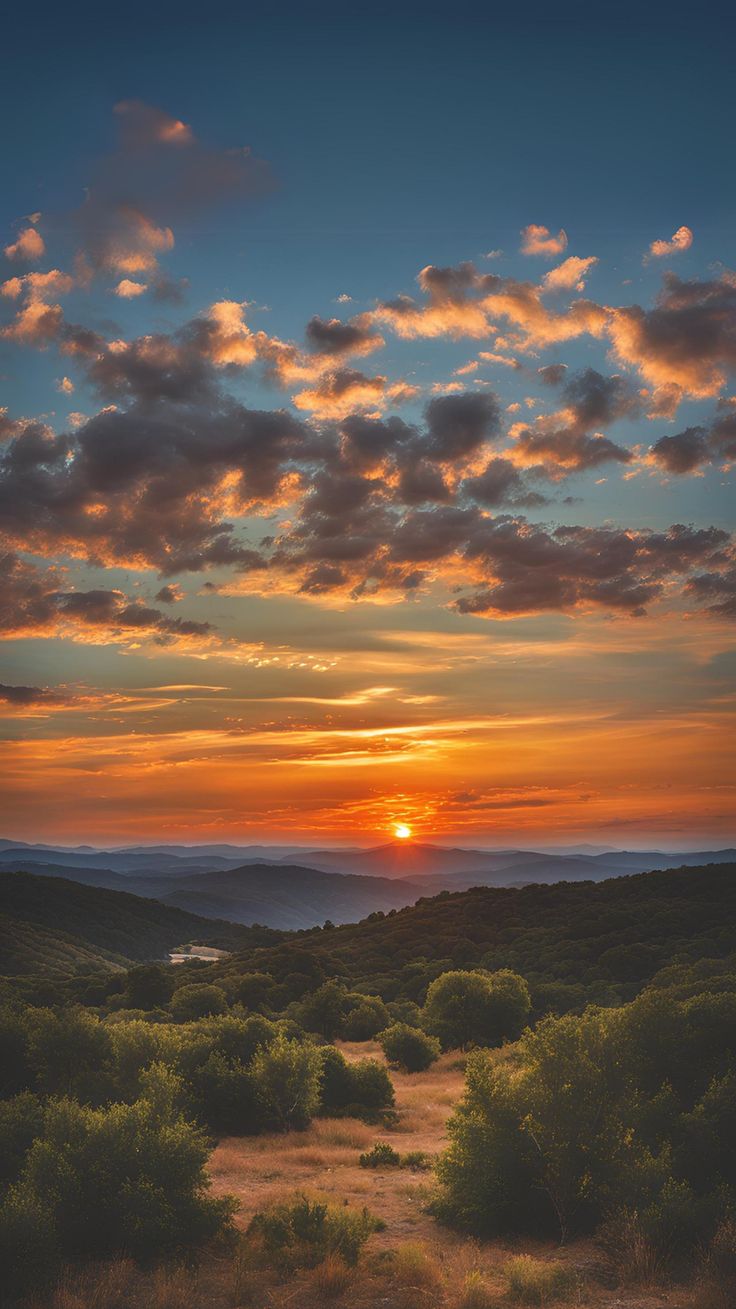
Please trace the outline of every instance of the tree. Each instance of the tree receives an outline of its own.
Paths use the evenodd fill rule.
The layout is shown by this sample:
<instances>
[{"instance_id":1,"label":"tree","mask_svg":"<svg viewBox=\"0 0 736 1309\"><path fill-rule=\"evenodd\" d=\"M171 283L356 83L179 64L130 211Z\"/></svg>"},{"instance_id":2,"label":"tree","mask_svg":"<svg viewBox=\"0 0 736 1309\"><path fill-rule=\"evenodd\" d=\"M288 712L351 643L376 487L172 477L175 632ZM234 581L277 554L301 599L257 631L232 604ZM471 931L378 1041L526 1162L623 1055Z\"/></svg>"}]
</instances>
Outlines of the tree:
<instances>
[{"instance_id":1,"label":"tree","mask_svg":"<svg viewBox=\"0 0 736 1309\"><path fill-rule=\"evenodd\" d=\"M334 979L325 982L316 989L305 996L296 1008L295 1015L298 1021L306 1030L323 1036L328 1040L334 1040L341 1032L345 1017L350 1007L349 993L343 982Z\"/></svg>"},{"instance_id":2,"label":"tree","mask_svg":"<svg viewBox=\"0 0 736 1309\"><path fill-rule=\"evenodd\" d=\"M142 1260L198 1245L231 1223L232 1201L208 1197L205 1167L209 1146L200 1130L177 1115L173 1107L179 1089L176 1077L161 1066L148 1079L147 1094L133 1105L115 1104L103 1110L84 1107L72 1100L51 1101L45 1110L43 1129L29 1149L17 1184L11 1188L0 1212L0 1247L11 1284L17 1291L53 1275L58 1259L108 1258L123 1252Z\"/></svg>"},{"instance_id":3,"label":"tree","mask_svg":"<svg viewBox=\"0 0 736 1309\"><path fill-rule=\"evenodd\" d=\"M173 995L170 1006L172 1015L177 1022L193 1021L207 1016L225 1013L228 1007L226 994L222 988L213 984L199 983L191 983L178 988Z\"/></svg>"},{"instance_id":4,"label":"tree","mask_svg":"<svg viewBox=\"0 0 736 1309\"><path fill-rule=\"evenodd\" d=\"M172 994L172 985L170 977L161 966L153 964L139 966L129 970L127 975L125 1001L126 1007L148 1011L168 1004Z\"/></svg>"},{"instance_id":5,"label":"tree","mask_svg":"<svg viewBox=\"0 0 736 1309\"><path fill-rule=\"evenodd\" d=\"M440 1053L440 1043L438 1039L405 1024L396 1023L384 1030L378 1037L379 1042L389 1063L405 1070L410 1073L423 1071L436 1061Z\"/></svg>"},{"instance_id":6,"label":"tree","mask_svg":"<svg viewBox=\"0 0 736 1309\"><path fill-rule=\"evenodd\" d=\"M353 1007L349 1010L344 1020L342 1028L342 1035L346 1040L355 1041L366 1041L374 1037L386 1027L390 1020L388 1009L379 996L366 996L358 998L354 996L357 1000Z\"/></svg>"},{"instance_id":7,"label":"tree","mask_svg":"<svg viewBox=\"0 0 736 1309\"><path fill-rule=\"evenodd\" d=\"M319 1051L310 1043L301 1043L280 1035L270 1047L260 1047L253 1058L250 1069L256 1091L268 1121L282 1130L306 1127L319 1106L321 1063Z\"/></svg>"},{"instance_id":8,"label":"tree","mask_svg":"<svg viewBox=\"0 0 736 1309\"><path fill-rule=\"evenodd\" d=\"M443 973L430 984L423 1012L424 1023L428 1030L439 1038L443 1049L459 1048L466 1049L471 1045L488 1046L500 1045L505 1039L516 1039L522 1031L532 1005L526 981L508 969L492 973L482 970L467 971L451 971Z\"/></svg>"}]
</instances>

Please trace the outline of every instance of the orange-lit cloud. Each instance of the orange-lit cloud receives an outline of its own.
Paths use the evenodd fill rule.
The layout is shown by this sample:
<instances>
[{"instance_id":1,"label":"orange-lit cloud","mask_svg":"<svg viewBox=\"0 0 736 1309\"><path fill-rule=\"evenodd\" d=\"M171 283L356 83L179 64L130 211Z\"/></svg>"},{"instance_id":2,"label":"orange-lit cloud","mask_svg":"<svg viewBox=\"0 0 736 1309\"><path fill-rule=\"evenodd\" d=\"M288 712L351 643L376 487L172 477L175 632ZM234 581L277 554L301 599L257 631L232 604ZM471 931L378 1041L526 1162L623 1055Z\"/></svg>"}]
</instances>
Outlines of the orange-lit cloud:
<instances>
[{"instance_id":1,"label":"orange-lit cloud","mask_svg":"<svg viewBox=\"0 0 736 1309\"><path fill-rule=\"evenodd\" d=\"M8 259L32 263L43 257L46 247L42 236L34 226L30 226L20 231L16 241L4 247L4 254Z\"/></svg>"},{"instance_id":2,"label":"orange-lit cloud","mask_svg":"<svg viewBox=\"0 0 736 1309\"><path fill-rule=\"evenodd\" d=\"M669 240L655 239L649 247L649 258L661 258L676 253L688 250L693 245L693 231L689 227L682 225Z\"/></svg>"},{"instance_id":3,"label":"orange-lit cloud","mask_svg":"<svg viewBox=\"0 0 736 1309\"><path fill-rule=\"evenodd\" d=\"M527 255L541 255L547 257L554 257L562 254L567 247L568 241L566 232L562 228L555 237L546 226L532 224L523 229L522 235L521 253Z\"/></svg>"}]
</instances>

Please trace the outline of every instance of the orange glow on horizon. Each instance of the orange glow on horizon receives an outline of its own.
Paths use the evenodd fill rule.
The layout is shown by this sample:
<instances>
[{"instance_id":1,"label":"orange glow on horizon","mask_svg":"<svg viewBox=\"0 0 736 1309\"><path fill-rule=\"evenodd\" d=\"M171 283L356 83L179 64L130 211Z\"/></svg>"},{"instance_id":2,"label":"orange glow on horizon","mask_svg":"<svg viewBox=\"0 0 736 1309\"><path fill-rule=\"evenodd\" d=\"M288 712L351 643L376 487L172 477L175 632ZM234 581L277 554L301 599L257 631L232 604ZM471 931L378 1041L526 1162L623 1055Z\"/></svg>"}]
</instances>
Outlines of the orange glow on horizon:
<instances>
[{"instance_id":1,"label":"orange glow on horizon","mask_svg":"<svg viewBox=\"0 0 736 1309\"><path fill-rule=\"evenodd\" d=\"M412 828L406 824L402 823L396 823L394 826L394 834L396 838L401 841L407 840L412 837Z\"/></svg>"}]
</instances>

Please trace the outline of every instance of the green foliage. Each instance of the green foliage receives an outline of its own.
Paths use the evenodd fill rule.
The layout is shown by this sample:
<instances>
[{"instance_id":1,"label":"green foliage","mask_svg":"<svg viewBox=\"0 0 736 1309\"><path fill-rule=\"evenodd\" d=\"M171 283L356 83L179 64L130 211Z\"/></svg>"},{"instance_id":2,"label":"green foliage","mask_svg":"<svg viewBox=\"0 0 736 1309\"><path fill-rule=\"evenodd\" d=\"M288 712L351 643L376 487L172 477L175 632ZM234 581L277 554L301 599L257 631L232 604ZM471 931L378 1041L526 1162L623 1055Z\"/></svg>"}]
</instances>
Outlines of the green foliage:
<instances>
[{"instance_id":1,"label":"green foliage","mask_svg":"<svg viewBox=\"0 0 736 1309\"><path fill-rule=\"evenodd\" d=\"M389 1021L389 1012L383 1001L378 996L365 996L348 1011L343 1022L341 1035L347 1041L363 1041L370 1040L385 1028Z\"/></svg>"},{"instance_id":2,"label":"green foliage","mask_svg":"<svg viewBox=\"0 0 736 1309\"><path fill-rule=\"evenodd\" d=\"M304 1128L319 1108L322 1065L319 1052L314 1046L279 1035L272 1045L259 1048L252 1061L251 1070L257 1089L257 1093L268 1123L277 1129Z\"/></svg>"},{"instance_id":3,"label":"green foliage","mask_svg":"<svg viewBox=\"0 0 736 1309\"><path fill-rule=\"evenodd\" d=\"M698 1151L697 1142L732 1139L734 1112L728 1069L736 1058L736 1034L724 1020L732 995L707 992L680 1000L676 993L648 991L627 1007L609 1011L589 1009L580 1017L548 1018L524 1036L512 1061L477 1052L468 1059L466 1094L448 1126L451 1144L437 1166L443 1192L438 1211L452 1221L485 1235L506 1231L555 1232L564 1237L589 1230L625 1211L635 1216L638 1231L663 1262L670 1261L675 1250L687 1252L709 1237L734 1190L733 1150Z\"/></svg>"},{"instance_id":4,"label":"green foliage","mask_svg":"<svg viewBox=\"0 0 736 1309\"><path fill-rule=\"evenodd\" d=\"M273 1008L316 989L328 977L340 977L347 988L380 995L395 1021L416 1024L416 1006L423 1003L429 986L441 973L458 969L511 970L527 979L533 1001L533 1018L551 1012L582 1011L586 1004L612 1005L630 1000L676 957L680 969L712 967L734 952L733 922L736 911L736 867L725 864L660 871L604 881L505 888L478 887L467 891L419 900L416 905L387 915L373 914L359 924L339 926L329 933L297 934L258 949L245 950L238 957L214 967L212 976L231 978L254 969L268 973L275 982Z\"/></svg>"},{"instance_id":5,"label":"green foliage","mask_svg":"<svg viewBox=\"0 0 736 1309\"><path fill-rule=\"evenodd\" d=\"M20 1173L27 1153L35 1138L42 1134L44 1118L43 1103L39 1097L28 1092L24 1092L8 1100L0 1101L0 1189L16 1181Z\"/></svg>"},{"instance_id":6,"label":"green foliage","mask_svg":"<svg viewBox=\"0 0 736 1309\"><path fill-rule=\"evenodd\" d=\"M104 1110L86 1108L69 1099L50 1101L45 1109L42 1130L28 1149L16 1184L9 1191L0 1212L0 1244L12 1286L19 1290L49 1279L55 1272L58 1259L106 1258L125 1251L140 1260L195 1246L229 1224L232 1204L207 1197L204 1169L208 1146L200 1131L178 1115L172 1105L178 1091L171 1073L165 1070L149 1084L149 1096L131 1105L115 1104Z\"/></svg>"},{"instance_id":7,"label":"green foliage","mask_svg":"<svg viewBox=\"0 0 736 1309\"><path fill-rule=\"evenodd\" d=\"M248 1229L248 1237L260 1246L266 1259L273 1265L284 1271L316 1266L329 1256L339 1255L349 1266L355 1265L361 1250L370 1235L382 1228L382 1223L365 1209L358 1211L310 1198L302 1193L296 1193L293 1198L255 1215Z\"/></svg>"},{"instance_id":8,"label":"green foliage","mask_svg":"<svg viewBox=\"0 0 736 1309\"><path fill-rule=\"evenodd\" d=\"M369 1121L374 1121L394 1105L394 1089L386 1068L376 1060L368 1059L348 1063L342 1053L332 1046L320 1049L321 1067L321 1109L323 1113L332 1116L345 1116L365 1118Z\"/></svg>"},{"instance_id":9,"label":"green foliage","mask_svg":"<svg viewBox=\"0 0 736 1309\"><path fill-rule=\"evenodd\" d=\"M189 1022L201 1018L225 1013L228 1008L227 996L222 988L213 984L201 983L189 983L177 989L171 999L170 1008L174 1020L178 1022Z\"/></svg>"},{"instance_id":10,"label":"green foliage","mask_svg":"<svg viewBox=\"0 0 736 1309\"><path fill-rule=\"evenodd\" d=\"M460 1048L465 1049L472 1045L495 1046L519 1036L527 1020L531 1006L529 991L524 979L508 970L489 973L484 970L456 971L442 973L429 987L423 1014L425 1025L439 1040L444 1049Z\"/></svg>"},{"instance_id":11,"label":"green foliage","mask_svg":"<svg viewBox=\"0 0 736 1309\"><path fill-rule=\"evenodd\" d=\"M440 1056L440 1044L438 1039L428 1035L420 1030L401 1023L395 1023L380 1033L378 1040L389 1063L410 1073L426 1070Z\"/></svg>"},{"instance_id":12,"label":"green foliage","mask_svg":"<svg viewBox=\"0 0 736 1309\"><path fill-rule=\"evenodd\" d=\"M173 983L170 970L165 970L161 965L141 965L128 971L125 992L125 1004L132 1009L152 1010L167 1005L171 998Z\"/></svg>"},{"instance_id":13,"label":"green foliage","mask_svg":"<svg viewBox=\"0 0 736 1309\"><path fill-rule=\"evenodd\" d=\"M399 1167L402 1162L402 1156L387 1142L376 1142L370 1151L362 1153L359 1157L359 1165L364 1168L372 1168Z\"/></svg>"}]
</instances>

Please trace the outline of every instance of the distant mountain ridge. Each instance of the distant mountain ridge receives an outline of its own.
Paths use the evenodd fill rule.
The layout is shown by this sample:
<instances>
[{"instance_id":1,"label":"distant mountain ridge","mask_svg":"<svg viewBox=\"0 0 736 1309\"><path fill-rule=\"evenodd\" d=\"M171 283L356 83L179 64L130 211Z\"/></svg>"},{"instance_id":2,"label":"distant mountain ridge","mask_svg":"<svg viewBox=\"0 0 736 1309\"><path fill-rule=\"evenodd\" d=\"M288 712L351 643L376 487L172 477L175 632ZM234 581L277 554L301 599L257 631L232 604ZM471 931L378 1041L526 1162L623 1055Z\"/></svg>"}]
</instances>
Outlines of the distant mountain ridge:
<instances>
[{"instance_id":1,"label":"distant mountain ridge","mask_svg":"<svg viewBox=\"0 0 736 1309\"><path fill-rule=\"evenodd\" d=\"M601 881L630 874L677 867L735 862L736 850L681 852L607 850L599 853L569 852L549 853L517 849L486 851L454 848L416 842L394 842L372 849L312 850L298 862L288 859L239 861L223 854L191 855L192 847L180 847L182 854L171 853L174 847L133 847L111 851L9 845L0 840L0 868L62 878L112 891L128 892L205 917L224 919L241 924L258 923L280 930L304 929L320 925L328 919L337 924L355 922L375 911L388 912L413 904L420 896L433 896L444 890L459 891L475 886L504 887L567 881Z\"/></svg>"}]
</instances>

